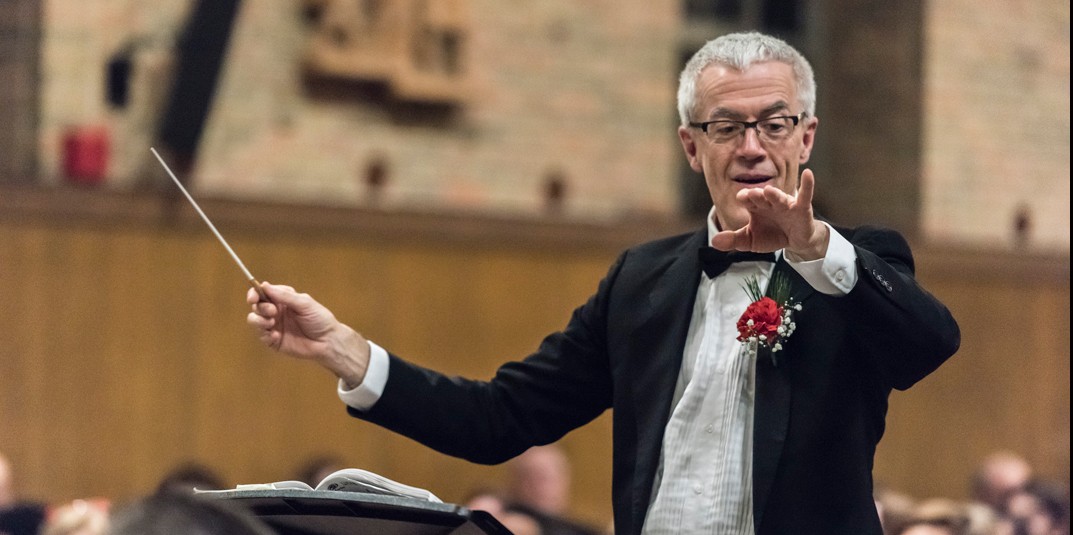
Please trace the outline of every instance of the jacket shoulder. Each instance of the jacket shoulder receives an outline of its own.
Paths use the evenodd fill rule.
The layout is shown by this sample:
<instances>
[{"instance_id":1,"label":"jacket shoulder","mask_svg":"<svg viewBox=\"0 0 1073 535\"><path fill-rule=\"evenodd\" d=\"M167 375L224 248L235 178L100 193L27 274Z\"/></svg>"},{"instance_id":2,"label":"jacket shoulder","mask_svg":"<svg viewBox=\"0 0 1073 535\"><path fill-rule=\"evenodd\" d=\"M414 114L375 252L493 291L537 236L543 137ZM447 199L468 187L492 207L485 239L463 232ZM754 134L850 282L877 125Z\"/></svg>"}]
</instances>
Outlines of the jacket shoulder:
<instances>
[{"instance_id":1,"label":"jacket shoulder","mask_svg":"<svg viewBox=\"0 0 1073 535\"><path fill-rule=\"evenodd\" d=\"M622 254L627 257L645 258L675 256L691 248L698 248L703 245L703 237L699 236L702 230L696 230L653 240L630 247Z\"/></svg>"}]
</instances>

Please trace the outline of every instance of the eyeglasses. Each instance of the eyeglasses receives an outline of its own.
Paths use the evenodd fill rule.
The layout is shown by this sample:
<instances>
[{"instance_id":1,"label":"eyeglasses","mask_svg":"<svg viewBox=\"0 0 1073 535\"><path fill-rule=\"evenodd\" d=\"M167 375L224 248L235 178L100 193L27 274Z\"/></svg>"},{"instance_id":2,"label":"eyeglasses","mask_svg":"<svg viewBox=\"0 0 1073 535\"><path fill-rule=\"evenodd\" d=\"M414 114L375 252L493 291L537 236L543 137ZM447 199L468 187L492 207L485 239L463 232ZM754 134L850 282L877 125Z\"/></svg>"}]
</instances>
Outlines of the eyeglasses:
<instances>
[{"instance_id":1,"label":"eyeglasses","mask_svg":"<svg viewBox=\"0 0 1073 535\"><path fill-rule=\"evenodd\" d=\"M699 128L704 132L710 140L716 143L728 143L742 138L747 130L751 128L755 129L760 140L770 142L779 142L788 138L801 119L805 116L805 112L792 116L776 116L754 121L741 121L722 119L703 122L690 122L689 126Z\"/></svg>"}]
</instances>

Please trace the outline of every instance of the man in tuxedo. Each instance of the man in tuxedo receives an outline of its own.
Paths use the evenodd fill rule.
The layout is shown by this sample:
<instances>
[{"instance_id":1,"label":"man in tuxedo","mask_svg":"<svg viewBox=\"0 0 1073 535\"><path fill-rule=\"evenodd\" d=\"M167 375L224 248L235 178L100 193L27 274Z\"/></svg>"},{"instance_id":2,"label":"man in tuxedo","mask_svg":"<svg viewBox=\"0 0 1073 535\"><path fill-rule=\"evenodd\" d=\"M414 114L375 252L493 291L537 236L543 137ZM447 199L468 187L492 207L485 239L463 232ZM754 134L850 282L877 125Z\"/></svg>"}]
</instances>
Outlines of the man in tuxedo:
<instances>
[{"instance_id":1,"label":"man in tuxedo","mask_svg":"<svg viewBox=\"0 0 1073 535\"><path fill-rule=\"evenodd\" d=\"M910 247L896 231L872 227L841 228L815 218L812 207L815 177L800 165L807 163L817 130L813 73L806 59L784 42L758 33L725 35L706 44L687 64L680 79L678 136L691 167L704 177L714 205L703 229L629 248L616 260L592 297L575 311L564 330L549 335L526 360L504 364L489 382L450 377L409 363L361 337L309 296L284 286L262 285L271 302L260 302L252 289L246 297L254 309L247 318L265 344L288 355L314 360L340 377L339 392L352 415L404 434L440 451L482 463L499 463L535 445L548 444L613 407L613 502L617 533L881 534L872 494L872 466L892 388L907 389L955 353L961 340L958 326L946 307L916 284ZM751 347L739 341L738 319L753 300L741 286L766 287L773 278L787 282L791 317L780 333ZM741 258L727 251L769 253Z\"/></svg>"}]
</instances>

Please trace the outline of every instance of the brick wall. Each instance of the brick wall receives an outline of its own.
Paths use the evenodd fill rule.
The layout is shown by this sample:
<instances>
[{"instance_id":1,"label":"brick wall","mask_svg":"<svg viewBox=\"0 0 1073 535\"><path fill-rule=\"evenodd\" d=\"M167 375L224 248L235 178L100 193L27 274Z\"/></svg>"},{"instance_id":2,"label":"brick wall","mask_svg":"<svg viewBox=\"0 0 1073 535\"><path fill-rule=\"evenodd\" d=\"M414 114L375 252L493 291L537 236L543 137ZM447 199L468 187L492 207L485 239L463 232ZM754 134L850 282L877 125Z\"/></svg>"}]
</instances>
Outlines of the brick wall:
<instances>
[{"instance_id":1,"label":"brick wall","mask_svg":"<svg viewBox=\"0 0 1073 535\"><path fill-rule=\"evenodd\" d=\"M465 2L470 31L466 37L467 97L459 112L446 117L388 106L373 93L315 93L303 82L299 66L307 34L297 2L246 0L242 7L192 180L202 194L350 205L492 211L530 216L544 213L547 178L562 177L567 216L602 219L638 213L672 215L680 210L678 177L681 155L674 133L674 83L683 29L678 2L604 2L476 0ZM936 0L893 9L881 2L828 0L809 13L808 47L819 76L821 129L812 163L821 181L818 197L827 214L844 223L879 222L929 241L1012 247L1017 215L1027 213L1026 246L1069 251L1069 6L1062 2ZM148 0L56 0L43 3L38 166L43 182L58 182L61 133L70 125L103 123L112 130L111 186L132 187L158 171L147 153L174 61L169 50L192 2L152 2ZM123 109L109 109L104 100L104 65L129 42L137 42L130 103ZM386 186L374 196L364 180L374 163L384 172ZM169 187L165 178L156 174L157 187Z\"/></svg>"},{"instance_id":2,"label":"brick wall","mask_svg":"<svg viewBox=\"0 0 1073 535\"><path fill-rule=\"evenodd\" d=\"M1001 248L1016 246L1050 249L1069 253L1070 151L1069 94L1069 3L1064 1L998 0L984 1L942 0L929 2L926 9L923 155L921 223L927 239L938 242L959 241ZM1022 210L1027 211L1029 227L1023 240L1016 240L1015 221Z\"/></svg>"},{"instance_id":3,"label":"brick wall","mask_svg":"<svg viewBox=\"0 0 1073 535\"><path fill-rule=\"evenodd\" d=\"M0 182L30 182L36 174L35 148L36 140L38 67L40 20L40 7L35 0L10 0L0 3L0 80L4 81L4 88L0 90L0 123L6 127L0 129Z\"/></svg>"},{"instance_id":4,"label":"brick wall","mask_svg":"<svg viewBox=\"0 0 1073 535\"><path fill-rule=\"evenodd\" d=\"M40 181L47 184L59 183L62 174L61 159L63 134L67 129L83 126L104 126L110 131L109 186L127 188L142 174L149 155L148 149L155 131L159 107L170 83L171 51L180 25L187 14L190 1L156 2L141 0L56 0L42 3L41 77L39 90L40 116L38 131L38 164ZM136 67L130 83L129 105L122 109L112 108L106 100L106 67L127 46L133 47Z\"/></svg>"},{"instance_id":5,"label":"brick wall","mask_svg":"<svg viewBox=\"0 0 1073 535\"><path fill-rule=\"evenodd\" d=\"M205 126L194 183L201 191L228 196L248 196L314 203L362 204L374 201L390 206L476 209L533 215L545 210L545 181L554 174L564 182L566 214L600 218L632 213L672 214L677 206L673 159L680 157L674 130L675 57L673 47L678 15L675 3L638 0L606 2L471 0L468 4L469 31L465 45L468 95L464 105L446 120L416 107L400 111L372 95L360 91L311 94L299 67L308 30L294 2L246 0L236 24L212 111ZM167 59L158 57L182 20L190 2L168 2L166 9L148 0L117 2L88 0L77 9L58 1L47 9L45 125L41 133L45 174L55 176L59 134L67 123L106 122L112 128L116 151L111 172L112 184L126 186L140 179L151 135L152 107L160 88L133 87L132 104L120 112L105 108L101 92L104 61L128 37L148 34L154 37L137 57L154 76L140 82L159 85L168 72ZM383 190L373 199L363 178L371 161L380 162L387 178Z\"/></svg>"}]
</instances>

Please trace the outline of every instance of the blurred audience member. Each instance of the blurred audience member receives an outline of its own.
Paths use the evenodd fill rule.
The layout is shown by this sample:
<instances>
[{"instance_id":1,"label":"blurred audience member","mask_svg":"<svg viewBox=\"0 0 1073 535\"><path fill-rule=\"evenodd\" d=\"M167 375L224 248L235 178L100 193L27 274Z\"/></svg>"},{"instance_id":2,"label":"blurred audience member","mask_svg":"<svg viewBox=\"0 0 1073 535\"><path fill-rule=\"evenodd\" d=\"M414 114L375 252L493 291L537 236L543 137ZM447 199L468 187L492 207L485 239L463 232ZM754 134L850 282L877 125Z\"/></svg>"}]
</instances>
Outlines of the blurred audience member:
<instances>
[{"instance_id":1,"label":"blurred audience member","mask_svg":"<svg viewBox=\"0 0 1073 535\"><path fill-rule=\"evenodd\" d=\"M463 505L470 510L487 512L494 517L505 527L515 535L529 534L534 535L543 535L544 533L539 522L535 516L523 510L515 509L509 509L507 502L502 493L492 488L485 487L474 490L465 498Z\"/></svg>"},{"instance_id":2,"label":"blurred audience member","mask_svg":"<svg viewBox=\"0 0 1073 535\"><path fill-rule=\"evenodd\" d=\"M315 487L326 477L334 472L347 467L341 459L333 455L327 454L314 457L308 460L300 469L297 475L297 479Z\"/></svg>"},{"instance_id":3,"label":"blurred audience member","mask_svg":"<svg viewBox=\"0 0 1073 535\"><path fill-rule=\"evenodd\" d=\"M997 512L1003 512L1009 496L1026 484L1032 477L1032 467L1024 458L1017 454L1009 451L997 451L987 456L980 464L973 476L972 485L972 495L974 499L992 507Z\"/></svg>"},{"instance_id":4,"label":"blurred audience member","mask_svg":"<svg viewBox=\"0 0 1073 535\"><path fill-rule=\"evenodd\" d=\"M542 529L541 525L537 519L531 515L520 511L505 511L497 518L503 526L509 530L514 535L545 535L546 532Z\"/></svg>"},{"instance_id":5,"label":"blurred audience member","mask_svg":"<svg viewBox=\"0 0 1073 535\"><path fill-rule=\"evenodd\" d=\"M945 499L931 499L920 503L914 508L910 517L897 533L901 535L968 535L969 519L964 505L954 501Z\"/></svg>"},{"instance_id":6,"label":"blurred audience member","mask_svg":"<svg viewBox=\"0 0 1073 535\"><path fill-rule=\"evenodd\" d=\"M1002 535L1000 522L1001 518L991 507L979 502L970 502L963 504L967 522L965 533L967 535Z\"/></svg>"},{"instance_id":7,"label":"blurred audience member","mask_svg":"<svg viewBox=\"0 0 1073 535\"><path fill-rule=\"evenodd\" d=\"M569 462L563 451L555 444L531 448L508 463L508 496L512 504L526 507L541 513L558 516L566 514L569 505L571 474Z\"/></svg>"},{"instance_id":8,"label":"blurred audience member","mask_svg":"<svg viewBox=\"0 0 1073 535\"><path fill-rule=\"evenodd\" d=\"M943 498L935 498L918 503L899 530L891 532L902 535L999 535L998 517L990 507L981 503L956 501Z\"/></svg>"},{"instance_id":9,"label":"blurred audience member","mask_svg":"<svg viewBox=\"0 0 1073 535\"><path fill-rule=\"evenodd\" d=\"M105 500L86 500L79 499L52 509L48 514L45 523L40 532L41 535L104 535L108 533L109 521L109 503Z\"/></svg>"},{"instance_id":10,"label":"blurred audience member","mask_svg":"<svg viewBox=\"0 0 1073 535\"><path fill-rule=\"evenodd\" d=\"M882 526L885 534L890 535L899 533L902 527L908 523L913 513L913 509L916 505L915 500L907 494L894 490L884 485L876 485L874 492L874 497Z\"/></svg>"},{"instance_id":11,"label":"blurred audience member","mask_svg":"<svg viewBox=\"0 0 1073 535\"><path fill-rule=\"evenodd\" d=\"M14 505L16 500L13 476L10 463L4 455L0 452L0 511Z\"/></svg>"},{"instance_id":12,"label":"blurred audience member","mask_svg":"<svg viewBox=\"0 0 1073 535\"><path fill-rule=\"evenodd\" d=\"M508 511L519 512L532 516L539 524L544 535L595 535L600 531L569 519L566 514L570 504L571 467L564 452L555 444L531 448L508 463L508 482L507 487Z\"/></svg>"},{"instance_id":13,"label":"blurred audience member","mask_svg":"<svg viewBox=\"0 0 1073 535\"><path fill-rule=\"evenodd\" d=\"M0 509L0 534L9 535L38 535L40 528L44 525L46 510L44 504L30 503L15 503L17 504Z\"/></svg>"},{"instance_id":14,"label":"blurred audience member","mask_svg":"<svg viewBox=\"0 0 1073 535\"><path fill-rule=\"evenodd\" d=\"M470 492L463 502L463 505L470 510L477 510L487 512L496 518L500 518L506 510L507 504L505 499L499 491L487 487L483 487Z\"/></svg>"},{"instance_id":15,"label":"blurred audience member","mask_svg":"<svg viewBox=\"0 0 1073 535\"><path fill-rule=\"evenodd\" d=\"M163 477L158 486L157 492L176 492L191 493L195 488L201 490L218 490L230 488L216 471L202 463L190 461L182 464L174 468Z\"/></svg>"},{"instance_id":16,"label":"blurred audience member","mask_svg":"<svg viewBox=\"0 0 1073 535\"><path fill-rule=\"evenodd\" d=\"M44 504L29 502L20 500L16 489L14 472L10 461L0 452L0 534L15 535L37 535L44 522L46 509Z\"/></svg>"},{"instance_id":17,"label":"blurred audience member","mask_svg":"<svg viewBox=\"0 0 1073 535\"><path fill-rule=\"evenodd\" d=\"M915 521L903 528L898 535L958 535L960 533L956 527L944 521L924 521Z\"/></svg>"},{"instance_id":18,"label":"blurred audience member","mask_svg":"<svg viewBox=\"0 0 1073 535\"><path fill-rule=\"evenodd\" d=\"M166 491L149 496L119 508L112 517L110 535L165 535L186 534L209 535L275 535L276 532L246 510L228 502L201 498L192 494Z\"/></svg>"},{"instance_id":19,"label":"blurred audience member","mask_svg":"<svg viewBox=\"0 0 1073 535\"><path fill-rule=\"evenodd\" d=\"M1006 506L1006 513L1015 535L1066 535L1069 531L1069 498L1068 489L1058 485L1040 480L1034 480L1029 482L1010 496Z\"/></svg>"}]
</instances>

